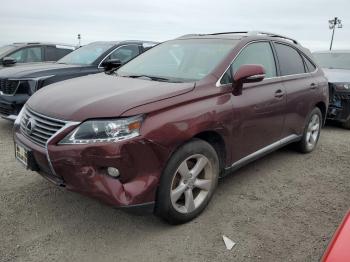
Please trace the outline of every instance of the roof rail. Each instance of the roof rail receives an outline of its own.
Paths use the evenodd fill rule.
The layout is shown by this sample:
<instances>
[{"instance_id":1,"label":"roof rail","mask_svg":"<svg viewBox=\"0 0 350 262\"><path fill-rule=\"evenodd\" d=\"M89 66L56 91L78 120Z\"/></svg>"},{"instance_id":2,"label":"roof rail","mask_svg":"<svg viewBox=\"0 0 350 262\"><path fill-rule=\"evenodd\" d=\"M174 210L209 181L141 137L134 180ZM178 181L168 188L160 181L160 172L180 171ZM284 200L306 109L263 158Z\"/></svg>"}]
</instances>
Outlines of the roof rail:
<instances>
[{"instance_id":1,"label":"roof rail","mask_svg":"<svg viewBox=\"0 0 350 262\"><path fill-rule=\"evenodd\" d=\"M28 45L41 44L41 42L16 42L12 44L23 44Z\"/></svg>"},{"instance_id":2,"label":"roof rail","mask_svg":"<svg viewBox=\"0 0 350 262\"><path fill-rule=\"evenodd\" d=\"M299 45L299 42L296 40L292 38L277 34L268 32L260 31L253 31L249 32L249 34L256 35L267 35L265 36L280 38L292 41L294 44Z\"/></svg>"},{"instance_id":3,"label":"roof rail","mask_svg":"<svg viewBox=\"0 0 350 262\"><path fill-rule=\"evenodd\" d=\"M233 34L245 34L249 36L250 35L267 35L265 36L280 38L292 41L294 44L299 45L298 41L294 39L281 35L273 33L266 32L260 31L235 31L233 32L224 32L205 34L190 34L182 36L182 37L201 36L210 35L214 35Z\"/></svg>"},{"instance_id":4,"label":"roof rail","mask_svg":"<svg viewBox=\"0 0 350 262\"><path fill-rule=\"evenodd\" d=\"M281 35L273 33L261 31L238 31L236 32L231 32L213 33L208 35L212 35L229 34L239 34L256 35L265 35L271 37L273 37L285 39L292 41L294 44L299 45L298 41L289 37L288 37Z\"/></svg>"}]
</instances>

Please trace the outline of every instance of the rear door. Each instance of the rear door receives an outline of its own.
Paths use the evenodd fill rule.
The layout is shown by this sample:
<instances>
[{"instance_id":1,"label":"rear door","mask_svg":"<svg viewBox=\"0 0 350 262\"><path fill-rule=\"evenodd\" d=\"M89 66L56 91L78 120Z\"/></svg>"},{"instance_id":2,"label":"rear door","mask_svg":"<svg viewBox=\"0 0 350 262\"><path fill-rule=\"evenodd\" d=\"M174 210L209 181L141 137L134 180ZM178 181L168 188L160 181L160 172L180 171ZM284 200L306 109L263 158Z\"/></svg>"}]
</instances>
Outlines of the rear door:
<instances>
[{"instance_id":1,"label":"rear door","mask_svg":"<svg viewBox=\"0 0 350 262\"><path fill-rule=\"evenodd\" d=\"M286 99L284 87L281 82L281 80L278 76L275 58L271 45L269 41L260 41L248 44L235 59L231 66L233 72L237 71L240 66L246 64L259 64L264 66L266 72L264 81L258 83L244 84L242 95L238 96L233 96L233 113L232 118L233 124L232 134L233 150L232 148L233 163L266 147L280 140L284 123ZM231 82L232 76L225 75L221 80Z\"/></svg>"},{"instance_id":2,"label":"rear door","mask_svg":"<svg viewBox=\"0 0 350 262\"><path fill-rule=\"evenodd\" d=\"M55 46L45 46L45 56L44 61L56 61L60 59L66 55L73 51L73 49L59 48Z\"/></svg>"},{"instance_id":3,"label":"rear door","mask_svg":"<svg viewBox=\"0 0 350 262\"><path fill-rule=\"evenodd\" d=\"M303 132L305 124L305 120L310 111L311 103L314 99L315 91L317 88L318 83L316 81L308 71L305 63L299 50L288 44L275 41L274 46L276 52L280 69L281 76L287 94L285 127L283 131L283 136L295 134L301 135Z\"/></svg>"}]
</instances>

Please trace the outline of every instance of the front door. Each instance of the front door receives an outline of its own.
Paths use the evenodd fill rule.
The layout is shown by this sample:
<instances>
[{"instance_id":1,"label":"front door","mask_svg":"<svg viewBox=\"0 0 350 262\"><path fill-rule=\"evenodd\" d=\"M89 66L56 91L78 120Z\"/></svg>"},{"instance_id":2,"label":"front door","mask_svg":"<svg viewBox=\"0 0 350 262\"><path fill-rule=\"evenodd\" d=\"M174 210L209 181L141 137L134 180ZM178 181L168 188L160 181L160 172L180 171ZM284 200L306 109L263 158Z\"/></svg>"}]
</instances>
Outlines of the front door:
<instances>
[{"instance_id":1,"label":"front door","mask_svg":"<svg viewBox=\"0 0 350 262\"><path fill-rule=\"evenodd\" d=\"M277 69L274 55L270 43L266 41L252 42L242 50L231 65L231 71L236 72L240 66L246 64L259 64L264 66L266 72L264 81L258 83L244 84L242 95L233 97L232 126L232 162L234 163L245 157L250 155L280 140L284 124L286 99L286 92L280 78L277 77Z\"/></svg>"}]
</instances>

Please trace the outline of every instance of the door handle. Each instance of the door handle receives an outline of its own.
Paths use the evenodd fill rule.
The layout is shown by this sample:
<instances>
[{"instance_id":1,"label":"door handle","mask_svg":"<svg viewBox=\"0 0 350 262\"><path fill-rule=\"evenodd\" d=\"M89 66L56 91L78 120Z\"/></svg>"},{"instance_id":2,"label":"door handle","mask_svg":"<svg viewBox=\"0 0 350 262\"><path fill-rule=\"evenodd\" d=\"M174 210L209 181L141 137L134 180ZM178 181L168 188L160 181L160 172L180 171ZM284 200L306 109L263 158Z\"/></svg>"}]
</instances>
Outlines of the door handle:
<instances>
[{"instance_id":1,"label":"door handle","mask_svg":"<svg viewBox=\"0 0 350 262\"><path fill-rule=\"evenodd\" d=\"M274 96L277 98L280 98L284 96L284 92L280 89L276 91Z\"/></svg>"},{"instance_id":2,"label":"door handle","mask_svg":"<svg viewBox=\"0 0 350 262\"><path fill-rule=\"evenodd\" d=\"M310 89L316 89L318 85L319 84L313 83L310 84Z\"/></svg>"}]
</instances>

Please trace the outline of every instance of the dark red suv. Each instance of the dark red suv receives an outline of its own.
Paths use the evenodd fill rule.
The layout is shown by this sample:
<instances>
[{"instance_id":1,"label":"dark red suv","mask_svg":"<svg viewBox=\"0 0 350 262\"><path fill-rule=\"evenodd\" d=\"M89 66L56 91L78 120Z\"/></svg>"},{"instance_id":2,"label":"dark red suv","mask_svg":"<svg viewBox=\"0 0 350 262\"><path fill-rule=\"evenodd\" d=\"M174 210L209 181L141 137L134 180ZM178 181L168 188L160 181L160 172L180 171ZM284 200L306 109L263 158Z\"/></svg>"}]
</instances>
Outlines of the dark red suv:
<instances>
[{"instance_id":1,"label":"dark red suv","mask_svg":"<svg viewBox=\"0 0 350 262\"><path fill-rule=\"evenodd\" d=\"M229 173L245 164L285 145L295 143L303 153L311 152L315 148L328 107L328 86L322 70L312 61L309 52L292 39L268 33L231 32L201 35L189 35L165 42L142 54L111 74L102 73L61 82L40 90L31 97L16 120L14 139L17 159L30 169L36 171L49 180L68 189L94 197L118 207L148 208L171 223L181 223L193 219L205 208L213 194L219 177Z\"/></svg>"}]
</instances>

